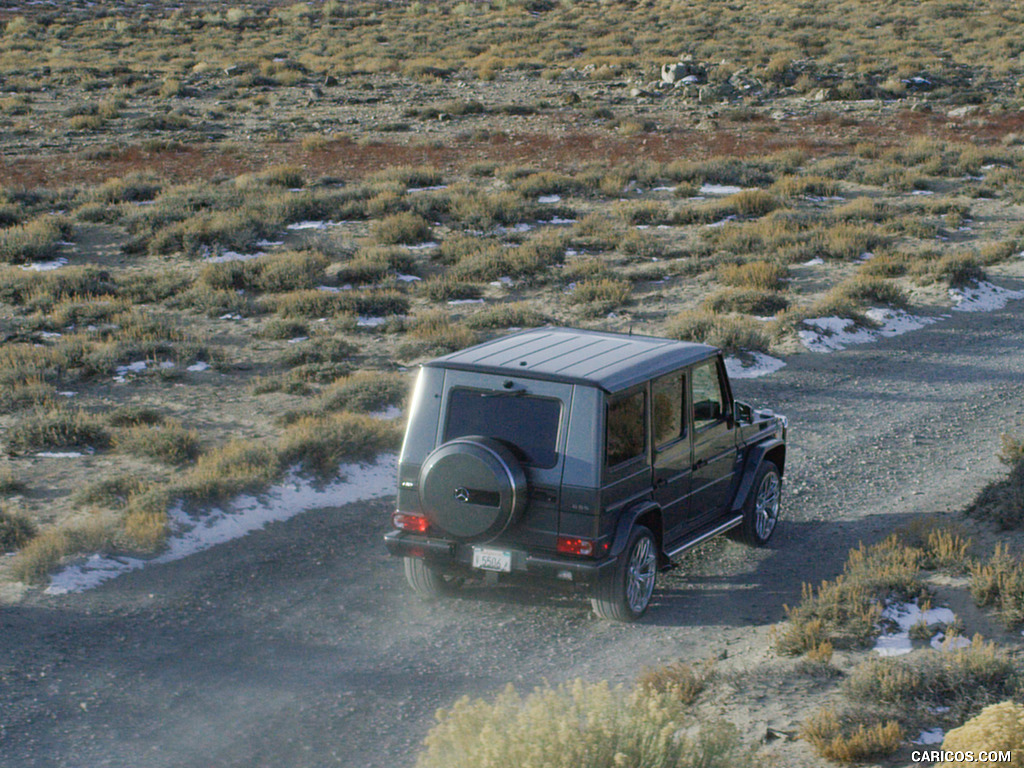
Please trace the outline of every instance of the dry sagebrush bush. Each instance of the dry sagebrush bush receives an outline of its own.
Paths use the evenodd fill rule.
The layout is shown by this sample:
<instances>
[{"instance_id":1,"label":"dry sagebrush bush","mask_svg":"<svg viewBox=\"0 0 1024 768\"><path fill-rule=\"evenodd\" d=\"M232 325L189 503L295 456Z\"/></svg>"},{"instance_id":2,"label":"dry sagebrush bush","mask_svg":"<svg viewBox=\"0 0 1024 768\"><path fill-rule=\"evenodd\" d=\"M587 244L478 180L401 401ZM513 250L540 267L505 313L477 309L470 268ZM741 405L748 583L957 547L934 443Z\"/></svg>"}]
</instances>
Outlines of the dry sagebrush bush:
<instances>
[{"instance_id":1,"label":"dry sagebrush bush","mask_svg":"<svg viewBox=\"0 0 1024 768\"><path fill-rule=\"evenodd\" d=\"M19 453L79 448L105 448L109 443L110 437L102 422L97 416L81 410L74 410L63 407L54 407L49 409L35 411L17 422L8 432L7 450Z\"/></svg>"},{"instance_id":2,"label":"dry sagebrush bush","mask_svg":"<svg viewBox=\"0 0 1024 768\"><path fill-rule=\"evenodd\" d=\"M60 217L44 216L22 224L0 229L0 260L15 264L54 257L58 243L70 234L71 227L68 221Z\"/></svg>"},{"instance_id":3,"label":"dry sagebrush bush","mask_svg":"<svg viewBox=\"0 0 1024 768\"><path fill-rule=\"evenodd\" d=\"M854 727L851 723L843 722L833 709L826 708L811 716L801 725L800 737L809 743L816 754L829 760L846 763L861 762L885 756L892 753L903 744L905 737L902 727L895 721L877 722L870 725L859 723Z\"/></svg>"},{"instance_id":4,"label":"dry sagebrush bush","mask_svg":"<svg viewBox=\"0 0 1024 768\"><path fill-rule=\"evenodd\" d=\"M644 766L650 768L746 768L757 764L750 750L743 747L733 726L726 724L704 724L693 738L680 733L686 708L672 693L657 694L637 689L631 692L602 683L585 683L579 680L554 687L542 687L523 697L510 685L492 701L461 699L449 710L438 711L436 724L424 740L424 748L417 761L417 768L504 768L529 765L550 768L620 768L624 766Z\"/></svg>"},{"instance_id":5,"label":"dry sagebrush bush","mask_svg":"<svg viewBox=\"0 0 1024 768\"><path fill-rule=\"evenodd\" d=\"M613 309L622 305L628 300L631 292L631 286L628 281L609 278L604 278L597 280L584 280L573 287L569 292L567 298L568 304L578 307L579 312L585 317L596 317L604 315Z\"/></svg>"},{"instance_id":6,"label":"dry sagebrush bush","mask_svg":"<svg viewBox=\"0 0 1024 768\"><path fill-rule=\"evenodd\" d=\"M17 550L26 545L36 535L36 529L34 524L22 514L8 509L0 505L0 553L5 553Z\"/></svg>"},{"instance_id":7,"label":"dry sagebrush bush","mask_svg":"<svg viewBox=\"0 0 1024 768\"><path fill-rule=\"evenodd\" d=\"M971 594L979 606L990 606L996 609L1001 621L1009 628L1024 622L1024 564L1019 555L1013 555L1003 543L998 543L988 563L976 562L970 568L971 581L970 586Z\"/></svg>"},{"instance_id":8,"label":"dry sagebrush bush","mask_svg":"<svg viewBox=\"0 0 1024 768\"><path fill-rule=\"evenodd\" d=\"M428 222L420 215L410 212L400 212L388 216L371 224L371 232L376 241L384 245L407 244L415 244L423 242L429 239L431 235L431 228Z\"/></svg>"},{"instance_id":9,"label":"dry sagebrush bush","mask_svg":"<svg viewBox=\"0 0 1024 768\"><path fill-rule=\"evenodd\" d=\"M669 694L685 705L692 704L714 677L714 662L708 661L696 666L682 662L676 662L656 668L645 668L637 678L636 685L640 691L650 694Z\"/></svg>"},{"instance_id":10,"label":"dry sagebrush bush","mask_svg":"<svg viewBox=\"0 0 1024 768\"><path fill-rule=\"evenodd\" d=\"M882 599L892 597L908 600L921 594L922 588L916 579L922 556L921 550L903 546L893 534L880 543L867 547L863 545L850 552L842 574L832 581L823 581L816 590L809 584L803 584L801 602L795 607L786 606L788 623L775 637L776 650L785 654L802 654L828 640L836 647L849 647L861 644L876 634Z\"/></svg>"},{"instance_id":11,"label":"dry sagebrush bush","mask_svg":"<svg viewBox=\"0 0 1024 768\"><path fill-rule=\"evenodd\" d=\"M742 264L728 264L720 266L716 273L718 280L727 286L763 290L780 290L783 286L783 281L788 275L788 270L780 264L763 261L753 261Z\"/></svg>"},{"instance_id":12,"label":"dry sagebrush bush","mask_svg":"<svg viewBox=\"0 0 1024 768\"><path fill-rule=\"evenodd\" d=\"M185 429L180 422L168 420L158 425L150 425L142 424L126 428L117 434L114 439L115 448L130 454L137 454L175 465L185 464L195 459L199 452L199 435L197 431Z\"/></svg>"},{"instance_id":13,"label":"dry sagebrush bush","mask_svg":"<svg viewBox=\"0 0 1024 768\"><path fill-rule=\"evenodd\" d=\"M288 464L295 464L322 477L332 477L337 474L341 461L370 460L382 451L396 449L400 441L400 429L392 422L361 414L340 412L303 417L288 427L278 442L278 454L281 462Z\"/></svg>"},{"instance_id":14,"label":"dry sagebrush bush","mask_svg":"<svg viewBox=\"0 0 1024 768\"><path fill-rule=\"evenodd\" d=\"M281 467L276 452L266 445L239 439L204 453L179 481L177 487L188 499L195 501L217 501L242 491L260 487L270 482L278 476Z\"/></svg>"},{"instance_id":15,"label":"dry sagebrush bush","mask_svg":"<svg viewBox=\"0 0 1024 768\"><path fill-rule=\"evenodd\" d=\"M942 744L942 750L954 754L961 752L973 752L976 756L983 751L1007 751L1012 753L1012 761L1004 764L1013 768L1024 768L1024 705L1011 701L1005 701L986 707L976 716L960 727L952 730L946 734ZM941 764L941 768L965 768L975 763L959 762L946 762Z\"/></svg>"},{"instance_id":16,"label":"dry sagebrush bush","mask_svg":"<svg viewBox=\"0 0 1024 768\"><path fill-rule=\"evenodd\" d=\"M684 310L668 320L663 333L670 338L709 344L733 352L746 350L751 351L767 351L770 340L762 324L752 318L718 313L702 310Z\"/></svg>"}]
</instances>

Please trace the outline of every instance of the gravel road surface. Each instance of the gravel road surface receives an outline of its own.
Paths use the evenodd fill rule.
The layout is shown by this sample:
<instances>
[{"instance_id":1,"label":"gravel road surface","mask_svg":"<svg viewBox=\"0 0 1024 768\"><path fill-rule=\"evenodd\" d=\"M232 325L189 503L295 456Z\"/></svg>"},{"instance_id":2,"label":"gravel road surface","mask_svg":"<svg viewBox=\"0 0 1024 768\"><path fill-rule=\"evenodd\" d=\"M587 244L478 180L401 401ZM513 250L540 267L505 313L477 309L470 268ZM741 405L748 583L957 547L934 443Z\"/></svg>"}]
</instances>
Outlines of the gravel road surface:
<instances>
[{"instance_id":1,"label":"gravel road surface","mask_svg":"<svg viewBox=\"0 0 1024 768\"><path fill-rule=\"evenodd\" d=\"M784 604L798 601L801 583L833 577L856 542L877 540L914 513L958 510L1001 469L994 455L1000 432L1024 432L1024 301L985 315L960 313L924 330L835 353L794 355L785 368L765 379L736 382L738 397L788 414L791 426L784 521L768 549L754 551L725 540L709 544L660 581L652 609L638 625L615 625L595 619L584 600L569 593L481 585L467 588L461 597L435 605L420 604L405 587L399 561L388 558L380 540L387 527L390 499L314 511L178 562L138 570L84 594L49 596L34 590L20 605L0 608L0 764L12 768L145 768L410 766L438 707L448 706L460 695L489 695L511 681L522 688L579 677L629 682L643 666L678 659L741 657L756 643L763 649L769 626L784 619Z\"/></svg>"}]
</instances>

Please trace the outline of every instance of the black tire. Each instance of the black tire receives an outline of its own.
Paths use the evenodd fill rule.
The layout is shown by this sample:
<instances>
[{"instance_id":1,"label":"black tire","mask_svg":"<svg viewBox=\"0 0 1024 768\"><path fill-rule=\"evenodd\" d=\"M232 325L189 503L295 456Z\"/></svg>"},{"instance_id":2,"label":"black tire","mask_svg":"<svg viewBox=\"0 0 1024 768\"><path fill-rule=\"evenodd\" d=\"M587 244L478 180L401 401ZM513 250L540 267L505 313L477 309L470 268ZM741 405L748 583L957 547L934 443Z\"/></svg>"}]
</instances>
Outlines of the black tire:
<instances>
[{"instance_id":1,"label":"black tire","mask_svg":"<svg viewBox=\"0 0 1024 768\"><path fill-rule=\"evenodd\" d=\"M404 557L404 569L406 580L414 592L422 599L426 601L433 601L450 595L465 583L463 577L446 573L440 570L419 558L413 557Z\"/></svg>"},{"instance_id":2,"label":"black tire","mask_svg":"<svg viewBox=\"0 0 1024 768\"><path fill-rule=\"evenodd\" d=\"M651 600L658 570L658 555L656 541L651 531L643 526L635 526L632 530L626 547L612 571L595 585L591 598L592 608L599 617L610 620L628 622L637 620L646 612Z\"/></svg>"},{"instance_id":3,"label":"black tire","mask_svg":"<svg viewBox=\"0 0 1024 768\"><path fill-rule=\"evenodd\" d=\"M768 542L777 526L781 504L782 481L781 474L776 464L770 461L763 461L757 470L753 485L743 508L743 522L729 533L729 537L753 547L763 546Z\"/></svg>"}]
</instances>

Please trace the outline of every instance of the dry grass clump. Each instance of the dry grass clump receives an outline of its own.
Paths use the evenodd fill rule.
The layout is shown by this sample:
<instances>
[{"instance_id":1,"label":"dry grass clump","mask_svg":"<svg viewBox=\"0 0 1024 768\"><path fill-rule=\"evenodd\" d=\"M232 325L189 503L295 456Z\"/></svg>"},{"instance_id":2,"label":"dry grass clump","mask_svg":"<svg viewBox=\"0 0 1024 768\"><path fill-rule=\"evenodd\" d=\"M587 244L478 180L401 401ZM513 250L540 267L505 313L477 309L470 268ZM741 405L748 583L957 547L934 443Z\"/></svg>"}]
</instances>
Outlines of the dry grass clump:
<instances>
[{"instance_id":1,"label":"dry grass clump","mask_svg":"<svg viewBox=\"0 0 1024 768\"><path fill-rule=\"evenodd\" d=\"M176 485L187 499L198 502L211 502L221 500L246 490L252 490L266 485L279 475L280 463L276 452L265 444L240 439L236 439L202 454Z\"/></svg>"},{"instance_id":2,"label":"dry grass clump","mask_svg":"<svg viewBox=\"0 0 1024 768\"><path fill-rule=\"evenodd\" d=\"M429 239L432 232L429 223L420 215L410 212L401 212L387 216L371 225L371 233L377 242L385 245L408 244L415 244L423 242Z\"/></svg>"},{"instance_id":3,"label":"dry grass clump","mask_svg":"<svg viewBox=\"0 0 1024 768\"><path fill-rule=\"evenodd\" d=\"M36 527L26 516L18 512L12 511L0 504L0 553L10 552L23 548L36 534Z\"/></svg>"},{"instance_id":4,"label":"dry grass clump","mask_svg":"<svg viewBox=\"0 0 1024 768\"><path fill-rule=\"evenodd\" d=\"M903 657L874 658L858 665L843 682L843 692L852 701L862 705L888 707L908 722L929 717L929 710L942 706L950 707L949 720L958 721L969 716L988 704L1002 700L1015 693L1020 682L1020 674L1012 657L993 643L984 641L976 635L970 645L962 648L941 650L925 649Z\"/></svg>"},{"instance_id":5,"label":"dry grass clump","mask_svg":"<svg viewBox=\"0 0 1024 768\"><path fill-rule=\"evenodd\" d=\"M450 214L454 221L469 229L486 231L498 226L510 226L536 220L539 212L537 204L524 198L516 192L508 191L489 193L472 189L453 192L451 200Z\"/></svg>"},{"instance_id":6,"label":"dry grass clump","mask_svg":"<svg viewBox=\"0 0 1024 768\"><path fill-rule=\"evenodd\" d=\"M61 217L46 215L24 223L0 229L0 261L16 264L50 258L54 257L59 243L71 234L70 222Z\"/></svg>"},{"instance_id":7,"label":"dry grass clump","mask_svg":"<svg viewBox=\"0 0 1024 768\"><path fill-rule=\"evenodd\" d=\"M278 293L312 288L324 281L324 271L329 262L328 258L322 254L310 251L288 251L261 256L254 259L208 264L203 267L199 277L200 283L214 290L265 292Z\"/></svg>"},{"instance_id":8,"label":"dry grass clump","mask_svg":"<svg viewBox=\"0 0 1024 768\"><path fill-rule=\"evenodd\" d=\"M812 238L815 253L822 258L848 261L856 259L878 247L885 245L888 240L886 236L872 229L859 225L841 222L818 230Z\"/></svg>"},{"instance_id":9,"label":"dry grass clump","mask_svg":"<svg viewBox=\"0 0 1024 768\"><path fill-rule=\"evenodd\" d=\"M1024 622L1024 563L1019 556L1014 556L1003 543L997 543L993 553L987 563L979 562L973 564L970 569L971 580L970 589L973 597L978 605L994 607L1000 619L1008 628L1012 628Z\"/></svg>"},{"instance_id":10,"label":"dry grass clump","mask_svg":"<svg viewBox=\"0 0 1024 768\"><path fill-rule=\"evenodd\" d=\"M802 723L799 737L808 742L817 755L829 760L845 763L863 762L887 756L903 745L906 735L899 723L893 720L875 722L869 725L861 722L855 724L847 719L841 719L832 708L823 708Z\"/></svg>"},{"instance_id":11,"label":"dry grass clump","mask_svg":"<svg viewBox=\"0 0 1024 768\"><path fill-rule=\"evenodd\" d=\"M719 281L728 286L769 291L780 290L783 286L783 281L788 275L788 270L783 266L774 262L760 261L753 261L740 264L728 264L720 266L716 271L716 275Z\"/></svg>"},{"instance_id":12,"label":"dry grass clump","mask_svg":"<svg viewBox=\"0 0 1024 768\"><path fill-rule=\"evenodd\" d=\"M852 550L841 574L831 581L823 581L816 590L809 584L803 584L801 602L795 607L786 606L788 623L775 638L776 650L786 654L802 654L827 641L840 648L863 644L876 634L883 600L891 598L909 600L922 594L923 588L917 580L923 554L920 549L904 546L895 534L877 544Z\"/></svg>"},{"instance_id":13,"label":"dry grass clump","mask_svg":"<svg viewBox=\"0 0 1024 768\"><path fill-rule=\"evenodd\" d=\"M720 314L705 310L684 310L668 320L663 333L670 338L709 344L730 352L747 351L767 351L770 344L770 339L762 324L752 318L734 315Z\"/></svg>"},{"instance_id":14,"label":"dry grass clump","mask_svg":"<svg viewBox=\"0 0 1024 768\"><path fill-rule=\"evenodd\" d=\"M409 298L396 290L387 290L347 291L335 292L313 289L308 289L273 295L262 299L261 302L281 317L288 318L313 319L343 315L362 315L383 316L407 313L409 305Z\"/></svg>"},{"instance_id":15,"label":"dry grass clump","mask_svg":"<svg viewBox=\"0 0 1024 768\"><path fill-rule=\"evenodd\" d=\"M948 754L972 753L976 756L985 751L990 752L995 751L1012 753L1012 761L1004 764L1016 768L1024 767L1024 705L1009 700L987 706L977 715L959 727L946 733L941 749ZM942 763L940 768L966 768L974 762L955 761Z\"/></svg>"},{"instance_id":16,"label":"dry grass clump","mask_svg":"<svg viewBox=\"0 0 1024 768\"><path fill-rule=\"evenodd\" d=\"M464 321L466 326L475 330L513 328L523 328L541 326L549 322L550 318L527 301L520 301L500 304L488 307L470 316Z\"/></svg>"},{"instance_id":17,"label":"dry grass clump","mask_svg":"<svg viewBox=\"0 0 1024 768\"><path fill-rule=\"evenodd\" d=\"M447 275L442 275L424 281L419 287L431 301L441 302L478 299L483 292L483 288L480 284L463 281Z\"/></svg>"},{"instance_id":18,"label":"dry grass clump","mask_svg":"<svg viewBox=\"0 0 1024 768\"><path fill-rule=\"evenodd\" d=\"M740 313L764 317L773 316L789 307L789 300L781 291L737 288L727 288L708 296L702 303L703 308L713 313Z\"/></svg>"},{"instance_id":19,"label":"dry grass clump","mask_svg":"<svg viewBox=\"0 0 1024 768\"><path fill-rule=\"evenodd\" d=\"M100 417L82 410L63 407L52 407L47 409L34 411L21 419L9 430L7 438L7 451L15 453L26 453L42 451L56 451L74 449L102 449L110 443L110 437Z\"/></svg>"},{"instance_id":20,"label":"dry grass clump","mask_svg":"<svg viewBox=\"0 0 1024 768\"><path fill-rule=\"evenodd\" d=\"M115 525L109 517L101 514L90 514L86 517L73 520L64 525L43 530L23 546L11 560L11 572L15 579L28 583L37 583L43 580L64 557L82 551L108 551L115 545Z\"/></svg>"},{"instance_id":21,"label":"dry grass clump","mask_svg":"<svg viewBox=\"0 0 1024 768\"><path fill-rule=\"evenodd\" d=\"M585 280L575 285L568 293L567 300L569 304L577 307L583 317L599 317L622 305L628 301L631 291L631 285L628 281L609 278L604 278L597 280Z\"/></svg>"},{"instance_id":22,"label":"dry grass clump","mask_svg":"<svg viewBox=\"0 0 1024 768\"><path fill-rule=\"evenodd\" d=\"M906 293L899 285L879 277L867 276L859 273L833 287L824 298L824 301L832 301L841 302L847 300L857 304L884 305L899 307L907 307L908 301Z\"/></svg>"},{"instance_id":23,"label":"dry grass clump","mask_svg":"<svg viewBox=\"0 0 1024 768\"><path fill-rule=\"evenodd\" d=\"M953 288L961 288L986 279L986 273L974 254L954 253L943 257L937 261L927 263L921 276L923 282L944 282Z\"/></svg>"},{"instance_id":24,"label":"dry grass clump","mask_svg":"<svg viewBox=\"0 0 1024 768\"><path fill-rule=\"evenodd\" d=\"M904 275L908 272L914 260L914 256L908 253L896 251L876 254L873 258L864 262L858 269L859 274L868 277L894 278Z\"/></svg>"},{"instance_id":25,"label":"dry grass clump","mask_svg":"<svg viewBox=\"0 0 1024 768\"><path fill-rule=\"evenodd\" d=\"M373 246L359 248L350 260L332 264L327 270L327 274L332 276L340 283L362 284L379 282L398 272L409 273L414 267L414 261L408 250L400 247L390 247Z\"/></svg>"},{"instance_id":26,"label":"dry grass clump","mask_svg":"<svg viewBox=\"0 0 1024 768\"><path fill-rule=\"evenodd\" d=\"M793 198L805 196L833 197L839 192L839 183L833 179L815 175L786 175L776 180L771 188L772 192L786 198Z\"/></svg>"},{"instance_id":27,"label":"dry grass clump","mask_svg":"<svg viewBox=\"0 0 1024 768\"><path fill-rule=\"evenodd\" d=\"M114 447L127 453L141 455L174 465L181 465L192 461L198 456L200 448L199 433L195 430L189 430L183 427L180 422L168 420L158 425L141 424L123 429L114 437Z\"/></svg>"},{"instance_id":28,"label":"dry grass clump","mask_svg":"<svg viewBox=\"0 0 1024 768\"><path fill-rule=\"evenodd\" d=\"M654 768L747 768L755 764L754 753L743 747L735 728L726 724L703 724L695 736L681 734L687 709L671 692L659 694L637 688L631 692L609 686L608 682L586 683L579 680L554 687L540 687L524 697L509 685L491 701L461 698L449 710L440 710L416 763L418 768L496 768L513 765L542 765L548 768L614 768L627 765Z\"/></svg>"},{"instance_id":29,"label":"dry grass clump","mask_svg":"<svg viewBox=\"0 0 1024 768\"><path fill-rule=\"evenodd\" d=\"M392 421L377 419L367 415L344 412L314 415L301 418L289 425L279 440L277 450L280 461L289 464L296 464L320 477L332 477L337 474L341 461L363 461L372 459L382 451L398 449L401 438L400 430Z\"/></svg>"},{"instance_id":30,"label":"dry grass clump","mask_svg":"<svg viewBox=\"0 0 1024 768\"><path fill-rule=\"evenodd\" d=\"M692 704L713 679L715 674L713 662L709 661L696 666L682 662L675 662L655 668L644 668L638 677L636 683L637 689L646 694L669 694L685 705Z\"/></svg>"},{"instance_id":31,"label":"dry grass clump","mask_svg":"<svg viewBox=\"0 0 1024 768\"><path fill-rule=\"evenodd\" d=\"M455 351L473 345L477 340L477 335L473 330L460 323L453 322L446 310L428 310L418 314L412 319L408 333L409 341L401 345L398 350L399 359L408 359L422 355L437 355Z\"/></svg>"},{"instance_id":32,"label":"dry grass clump","mask_svg":"<svg viewBox=\"0 0 1024 768\"><path fill-rule=\"evenodd\" d=\"M322 391L316 402L316 409L325 412L348 411L371 413L381 411L391 406L401 405L408 394L410 382L406 376L396 373L362 370L337 379Z\"/></svg>"},{"instance_id":33,"label":"dry grass clump","mask_svg":"<svg viewBox=\"0 0 1024 768\"><path fill-rule=\"evenodd\" d=\"M967 511L969 515L979 519L992 521L1005 530L1018 529L1024 525L1024 441L1007 434L1001 436L1002 446L999 456L1000 461L1010 467L1008 476L1003 480L992 483L983 489Z\"/></svg>"},{"instance_id":34,"label":"dry grass clump","mask_svg":"<svg viewBox=\"0 0 1024 768\"><path fill-rule=\"evenodd\" d=\"M482 249L465 255L451 268L449 275L456 279L490 282L502 277L537 278L551 266L562 263L565 253L565 237L559 233L541 232L518 246L508 247L485 241Z\"/></svg>"}]
</instances>

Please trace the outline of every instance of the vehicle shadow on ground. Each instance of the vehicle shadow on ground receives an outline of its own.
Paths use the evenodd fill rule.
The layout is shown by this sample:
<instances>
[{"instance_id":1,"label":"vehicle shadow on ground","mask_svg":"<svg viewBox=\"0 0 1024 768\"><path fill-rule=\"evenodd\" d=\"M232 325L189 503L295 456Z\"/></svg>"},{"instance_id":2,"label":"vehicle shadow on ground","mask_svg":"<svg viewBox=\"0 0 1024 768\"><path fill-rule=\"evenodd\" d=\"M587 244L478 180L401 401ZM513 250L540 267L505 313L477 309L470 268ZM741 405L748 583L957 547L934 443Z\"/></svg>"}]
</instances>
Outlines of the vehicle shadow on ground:
<instances>
[{"instance_id":1,"label":"vehicle shadow on ground","mask_svg":"<svg viewBox=\"0 0 1024 768\"><path fill-rule=\"evenodd\" d=\"M780 622L786 618L786 606L795 606L800 600L804 582L815 586L840 574L851 549L875 543L910 523L909 515L884 514L868 516L856 521L818 522L782 522L768 547L757 550L720 538L684 556L671 571L660 573L651 606L639 623L656 626L746 626ZM545 608L561 612L587 614L590 605L583 587L522 583L503 584L471 583L459 592L455 602L467 607L473 603Z\"/></svg>"}]
</instances>

